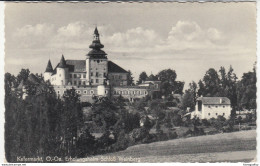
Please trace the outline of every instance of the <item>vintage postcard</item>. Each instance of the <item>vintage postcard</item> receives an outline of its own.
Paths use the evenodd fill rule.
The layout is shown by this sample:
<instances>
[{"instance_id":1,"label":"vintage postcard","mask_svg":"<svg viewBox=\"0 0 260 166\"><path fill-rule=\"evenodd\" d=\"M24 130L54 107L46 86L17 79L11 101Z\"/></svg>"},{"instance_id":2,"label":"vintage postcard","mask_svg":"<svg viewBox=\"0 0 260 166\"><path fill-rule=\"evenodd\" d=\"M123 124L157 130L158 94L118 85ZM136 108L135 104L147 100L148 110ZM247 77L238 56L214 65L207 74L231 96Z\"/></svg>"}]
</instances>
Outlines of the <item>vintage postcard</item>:
<instances>
[{"instance_id":1,"label":"vintage postcard","mask_svg":"<svg viewBox=\"0 0 260 166\"><path fill-rule=\"evenodd\" d=\"M256 119L257 115L256 86L257 59L256 54L256 2L234 2L224 3L220 2L188 3L168 2L164 3L112 2L74 2L52 3L40 2L36 3L24 2L5 2L4 17L5 48L4 71L4 159L5 163L152 163L204 163L208 162L251 163L257 162Z\"/></svg>"}]
</instances>

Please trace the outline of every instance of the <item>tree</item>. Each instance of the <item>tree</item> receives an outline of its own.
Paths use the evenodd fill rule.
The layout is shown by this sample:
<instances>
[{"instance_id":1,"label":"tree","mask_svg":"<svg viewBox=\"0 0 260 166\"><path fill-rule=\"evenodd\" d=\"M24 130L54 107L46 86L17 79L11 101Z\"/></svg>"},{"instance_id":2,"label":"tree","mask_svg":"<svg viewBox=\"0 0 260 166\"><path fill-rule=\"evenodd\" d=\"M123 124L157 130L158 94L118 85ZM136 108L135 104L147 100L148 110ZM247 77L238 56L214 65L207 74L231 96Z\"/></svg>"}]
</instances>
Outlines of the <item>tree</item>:
<instances>
[{"instance_id":1,"label":"tree","mask_svg":"<svg viewBox=\"0 0 260 166\"><path fill-rule=\"evenodd\" d=\"M25 81L27 80L30 73L29 69L22 69L17 76L17 81L19 85L22 80Z\"/></svg>"},{"instance_id":2,"label":"tree","mask_svg":"<svg viewBox=\"0 0 260 166\"><path fill-rule=\"evenodd\" d=\"M153 81L158 81L158 77L152 74L148 77L148 79L146 80Z\"/></svg>"},{"instance_id":3,"label":"tree","mask_svg":"<svg viewBox=\"0 0 260 166\"><path fill-rule=\"evenodd\" d=\"M159 72L156 77L161 81L161 88L160 88L163 95L167 96L171 94L172 93L178 94L182 94L183 92L184 82L178 81L176 81L177 74L176 74L175 70L170 69L166 69Z\"/></svg>"},{"instance_id":4,"label":"tree","mask_svg":"<svg viewBox=\"0 0 260 166\"><path fill-rule=\"evenodd\" d=\"M195 110L196 101L197 95L196 96L197 92L196 94L197 89L197 85L193 80L193 82L189 84L189 89L186 90L183 96L182 105L182 107L185 111L187 108L188 106L190 109L191 110Z\"/></svg>"},{"instance_id":5,"label":"tree","mask_svg":"<svg viewBox=\"0 0 260 166\"><path fill-rule=\"evenodd\" d=\"M132 76L132 72L129 70L128 69L127 81L127 85L134 85L134 81Z\"/></svg>"},{"instance_id":6,"label":"tree","mask_svg":"<svg viewBox=\"0 0 260 166\"><path fill-rule=\"evenodd\" d=\"M212 68L210 68L206 73L202 81L200 79L199 84L199 95L208 96L208 97L219 96L220 86L220 80L218 74L216 70Z\"/></svg>"},{"instance_id":7,"label":"tree","mask_svg":"<svg viewBox=\"0 0 260 166\"><path fill-rule=\"evenodd\" d=\"M254 72L248 72L243 74L242 78L237 84L237 97L238 109L241 110L244 108L247 109L256 109L256 79L257 81L256 75L256 71L254 66L253 71Z\"/></svg>"},{"instance_id":8,"label":"tree","mask_svg":"<svg viewBox=\"0 0 260 166\"><path fill-rule=\"evenodd\" d=\"M141 84L144 80L145 82L148 77L146 73L147 72L143 72L139 75L139 79L137 83L137 84Z\"/></svg>"},{"instance_id":9,"label":"tree","mask_svg":"<svg viewBox=\"0 0 260 166\"><path fill-rule=\"evenodd\" d=\"M224 67L221 67L219 71L220 73L220 89L219 96L228 97L231 101L231 106L233 109L233 111L231 112L234 112L237 106L237 94L236 92L237 88L236 83L237 85L237 77L235 73L233 73L233 69L231 65L227 74Z\"/></svg>"},{"instance_id":10,"label":"tree","mask_svg":"<svg viewBox=\"0 0 260 166\"><path fill-rule=\"evenodd\" d=\"M83 157L87 154L93 154L94 151L95 153L95 143L96 145L95 137L91 135L88 129L86 129L80 136L77 142L77 156L82 157Z\"/></svg>"},{"instance_id":11,"label":"tree","mask_svg":"<svg viewBox=\"0 0 260 166\"><path fill-rule=\"evenodd\" d=\"M62 118L61 116L63 138L65 143L65 150L66 148L65 154L74 156L76 153L76 140L78 132L82 126L83 124L83 114L82 109L80 103L79 95L76 93L75 89L67 89L64 93L63 97L64 103L63 102Z\"/></svg>"},{"instance_id":12,"label":"tree","mask_svg":"<svg viewBox=\"0 0 260 166\"><path fill-rule=\"evenodd\" d=\"M169 69L165 69L167 70L163 70L158 73L157 77L158 77L160 81L165 82L167 81L168 82L171 84L175 82L177 75L175 71L176 70Z\"/></svg>"}]
</instances>

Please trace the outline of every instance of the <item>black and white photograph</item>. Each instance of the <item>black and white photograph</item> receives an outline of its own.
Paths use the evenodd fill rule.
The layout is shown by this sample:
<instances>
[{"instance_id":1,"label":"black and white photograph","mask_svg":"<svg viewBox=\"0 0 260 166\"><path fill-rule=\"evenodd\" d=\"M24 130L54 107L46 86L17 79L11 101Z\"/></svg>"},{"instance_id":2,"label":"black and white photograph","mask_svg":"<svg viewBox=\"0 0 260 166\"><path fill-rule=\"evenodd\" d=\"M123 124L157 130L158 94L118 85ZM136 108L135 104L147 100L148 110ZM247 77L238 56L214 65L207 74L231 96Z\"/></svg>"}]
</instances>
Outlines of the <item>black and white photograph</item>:
<instances>
[{"instance_id":1,"label":"black and white photograph","mask_svg":"<svg viewBox=\"0 0 260 166\"><path fill-rule=\"evenodd\" d=\"M4 163L220 163L257 163L257 94L256 84L257 80L257 43L256 2L203 2L184 3L174 2L119 2L36 2L4 2L4 91L4 132Z\"/></svg>"}]
</instances>

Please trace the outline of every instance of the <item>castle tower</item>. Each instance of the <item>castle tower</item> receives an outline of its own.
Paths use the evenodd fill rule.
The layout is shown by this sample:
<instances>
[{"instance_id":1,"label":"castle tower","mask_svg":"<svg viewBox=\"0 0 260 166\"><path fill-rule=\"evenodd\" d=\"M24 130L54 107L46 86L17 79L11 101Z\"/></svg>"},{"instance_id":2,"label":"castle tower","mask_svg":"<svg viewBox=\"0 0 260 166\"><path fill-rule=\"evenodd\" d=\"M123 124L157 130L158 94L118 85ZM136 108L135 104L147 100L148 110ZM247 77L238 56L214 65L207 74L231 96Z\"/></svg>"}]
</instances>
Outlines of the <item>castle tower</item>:
<instances>
[{"instance_id":1,"label":"castle tower","mask_svg":"<svg viewBox=\"0 0 260 166\"><path fill-rule=\"evenodd\" d=\"M101 49L105 46L100 42L99 33L97 27L96 27L94 31L94 34L92 44L88 47L92 49L86 56L86 73L87 83L90 85L103 85L106 79L108 72L108 65L107 54L102 50Z\"/></svg>"},{"instance_id":2,"label":"castle tower","mask_svg":"<svg viewBox=\"0 0 260 166\"><path fill-rule=\"evenodd\" d=\"M44 74L44 81L50 80L51 76L53 73L53 68L50 60L49 60L45 71Z\"/></svg>"},{"instance_id":3,"label":"castle tower","mask_svg":"<svg viewBox=\"0 0 260 166\"><path fill-rule=\"evenodd\" d=\"M68 75L69 75L68 71L68 67L67 67L65 59L63 55L62 55L59 65L57 67L57 73L56 75L57 85L67 85L68 83Z\"/></svg>"}]
</instances>

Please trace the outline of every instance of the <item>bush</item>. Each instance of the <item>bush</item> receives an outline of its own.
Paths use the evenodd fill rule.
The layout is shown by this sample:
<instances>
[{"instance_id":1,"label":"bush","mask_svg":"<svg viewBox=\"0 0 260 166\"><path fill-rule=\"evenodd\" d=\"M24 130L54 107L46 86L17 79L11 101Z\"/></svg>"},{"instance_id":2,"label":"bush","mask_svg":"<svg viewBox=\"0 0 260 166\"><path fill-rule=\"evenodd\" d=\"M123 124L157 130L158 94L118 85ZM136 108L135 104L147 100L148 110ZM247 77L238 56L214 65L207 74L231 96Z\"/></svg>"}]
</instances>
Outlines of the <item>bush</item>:
<instances>
[{"instance_id":1,"label":"bush","mask_svg":"<svg viewBox=\"0 0 260 166\"><path fill-rule=\"evenodd\" d=\"M168 139L176 139L178 136L176 132L169 132L168 135Z\"/></svg>"},{"instance_id":2,"label":"bush","mask_svg":"<svg viewBox=\"0 0 260 166\"><path fill-rule=\"evenodd\" d=\"M111 146L112 151L116 151L125 150L129 145L130 139L128 135L129 134L126 134L124 130L122 131L118 134L118 137L116 143Z\"/></svg>"}]
</instances>

